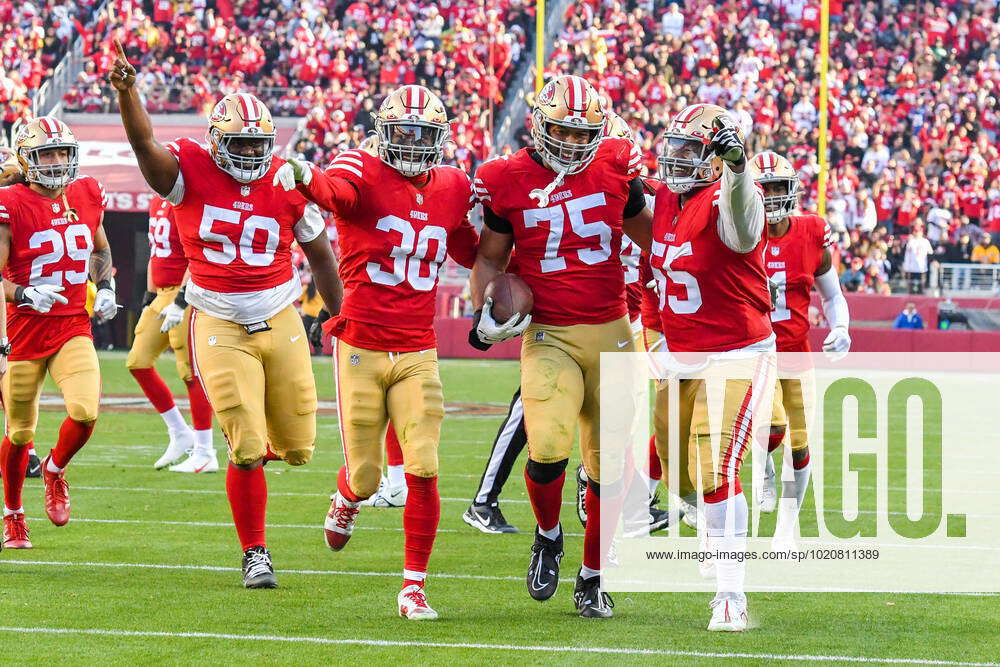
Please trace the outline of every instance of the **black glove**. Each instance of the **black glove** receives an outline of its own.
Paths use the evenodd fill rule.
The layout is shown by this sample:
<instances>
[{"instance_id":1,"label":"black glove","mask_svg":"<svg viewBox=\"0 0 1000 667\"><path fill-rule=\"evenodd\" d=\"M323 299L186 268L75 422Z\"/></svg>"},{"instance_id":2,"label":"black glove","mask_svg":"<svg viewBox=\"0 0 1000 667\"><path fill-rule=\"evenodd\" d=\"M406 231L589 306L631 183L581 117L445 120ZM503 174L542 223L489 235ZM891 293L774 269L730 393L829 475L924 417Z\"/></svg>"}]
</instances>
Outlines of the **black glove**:
<instances>
[{"instance_id":1,"label":"black glove","mask_svg":"<svg viewBox=\"0 0 1000 667\"><path fill-rule=\"evenodd\" d=\"M149 306L156 298L156 293L151 291L146 291L142 303L142 308Z\"/></svg>"},{"instance_id":2,"label":"black glove","mask_svg":"<svg viewBox=\"0 0 1000 667\"><path fill-rule=\"evenodd\" d=\"M478 336L478 327L481 319L482 309L480 309L475 311L470 332L469 331L468 341L471 347L481 351L486 351L490 349L492 345L481 341Z\"/></svg>"},{"instance_id":3,"label":"black glove","mask_svg":"<svg viewBox=\"0 0 1000 667\"><path fill-rule=\"evenodd\" d=\"M186 308L188 304L186 300L186 285L182 286L178 293L175 297L174 303L182 309Z\"/></svg>"},{"instance_id":4,"label":"black glove","mask_svg":"<svg viewBox=\"0 0 1000 667\"><path fill-rule=\"evenodd\" d=\"M323 333L322 325L331 317L330 313L325 309L321 309L315 320L310 327L308 334L309 341L317 352L322 349Z\"/></svg>"},{"instance_id":5,"label":"black glove","mask_svg":"<svg viewBox=\"0 0 1000 667\"><path fill-rule=\"evenodd\" d=\"M716 118L713 122L715 132L712 138L711 146L716 155L736 168L742 166L746 163L745 149L736 127L732 120L727 116L722 115Z\"/></svg>"}]
</instances>

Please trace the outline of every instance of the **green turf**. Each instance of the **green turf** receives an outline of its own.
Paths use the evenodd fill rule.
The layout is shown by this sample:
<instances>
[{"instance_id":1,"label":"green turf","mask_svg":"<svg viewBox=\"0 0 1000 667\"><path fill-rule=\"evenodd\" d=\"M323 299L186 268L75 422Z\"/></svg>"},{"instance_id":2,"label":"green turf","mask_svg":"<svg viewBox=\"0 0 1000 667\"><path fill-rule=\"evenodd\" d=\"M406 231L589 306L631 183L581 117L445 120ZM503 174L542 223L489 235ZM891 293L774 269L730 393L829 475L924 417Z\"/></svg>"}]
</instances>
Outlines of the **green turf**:
<instances>
[{"instance_id":1,"label":"green turf","mask_svg":"<svg viewBox=\"0 0 1000 667\"><path fill-rule=\"evenodd\" d=\"M14 561L188 565L239 568L240 553L230 521L222 474L196 477L153 471L151 465L165 444L162 423L153 413L108 412L101 417L93 439L77 458L68 475L72 487L73 522L57 529L44 519L40 481L28 480L25 501L36 549L0 553L2 627L9 628L52 628L175 633L190 632L375 641L622 648L751 655L737 661L763 664L765 653L980 661L999 655L997 598L882 594L751 594L752 607L762 626L746 634L725 636L706 633L709 594L619 594L611 621L585 621L574 616L570 583L563 584L554 599L542 605L527 598L524 581L532 522L523 484L515 473L505 493L505 514L525 532L514 536L485 536L468 528L459 518L474 490L498 422L496 418L447 416L441 449L442 530L433 555L428 592L442 619L424 624L405 622L394 614L402 560L401 510L364 510L349 548L335 555L323 546L321 527L335 471L342 461L334 417L321 416L316 458L304 469L268 466L270 539L281 587L274 591L245 591L237 571L42 564L14 565ZM384 660L388 664L439 663L546 663L603 664L620 659L671 664L705 664L709 657L615 655L485 649L313 644L238 639L81 635L62 636L0 630L5 664L58 661L62 663L249 663L310 664ZM443 361L442 371L447 401L506 403L517 382L517 364ZM101 355L106 393L136 393L121 354ZM43 454L55 436L62 414L43 411L37 439ZM563 577L572 577L580 561L581 538L568 537ZM316 361L321 398L333 397L329 359ZM374 576L343 574L293 574L287 570L378 573ZM169 358L160 363L165 376L178 391ZM434 573L494 577L498 580L434 577ZM565 526L576 535L581 532L568 506Z\"/></svg>"}]
</instances>

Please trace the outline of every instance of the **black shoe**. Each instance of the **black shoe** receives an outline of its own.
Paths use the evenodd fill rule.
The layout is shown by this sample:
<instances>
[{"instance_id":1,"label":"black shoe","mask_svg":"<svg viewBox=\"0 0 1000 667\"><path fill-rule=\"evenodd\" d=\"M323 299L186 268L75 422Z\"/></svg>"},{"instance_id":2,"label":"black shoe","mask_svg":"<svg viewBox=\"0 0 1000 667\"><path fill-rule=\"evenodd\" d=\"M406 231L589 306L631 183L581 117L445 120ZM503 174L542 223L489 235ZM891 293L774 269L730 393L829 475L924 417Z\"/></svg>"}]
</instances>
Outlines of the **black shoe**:
<instances>
[{"instance_id":1,"label":"black shoe","mask_svg":"<svg viewBox=\"0 0 1000 667\"><path fill-rule=\"evenodd\" d=\"M277 588L277 583L272 564L271 557L267 549L261 545L245 550L242 565L244 585L247 589Z\"/></svg>"},{"instance_id":2,"label":"black shoe","mask_svg":"<svg viewBox=\"0 0 1000 667\"><path fill-rule=\"evenodd\" d=\"M31 478L39 478L42 476L41 467L41 461L35 454L30 454L26 469L26 477Z\"/></svg>"},{"instance_id":3,"label":"black shoe","mask_svg":"<svg viewBox=\"0 0 1000 667\"><path fill-rule=\"evenodd\" d=\"M577 490L576 499L576 507L578 518L585 529L587 524L586 493L588 484L588 477L582 464L578 466L576 473Z\"/></svg>"},{"instance_id":4,"label":"black shoe","mask_svg":"<svg viewBox=\"0 0 1000 667\"><path fill-rule=\"evenodd\" d=\"M670 523L670 514L668 510L664 510L656 506L659 500L657 496L653 496L650 502L648 512L644 517L636 519L635 521L627 520L624 523L623 535L628 538L638 537L647 533L651 534L655 532L669 527Z\"/></svg>"},{"instance_id":5,"label":"black shoe","mask_svg":"<svg viewBox=\"0 0 1000 667\"><path fill-rule=\"evenodd\" d=\"M516 527L508 523L496 502L489 505L473 504L465 511L462 517L467 524L487 534L509 534L520 533Z\"/></svg>"},{"instance_id":6,"label":"black shoe","mask_svg":"<svg viewBox=\"0 0 1000 667\"><path fill-rule=\"evenodd\" d=\"M532 554L527 575L527 586L530 597L538 601L545 601L552 597L558 588L560 561L563 555L563 537L560 526L560 535L555 541L542 536L536 526L534 543L532 547Z\"/></svg>"},{"instance_id":7,"label":"black shoe","mask_svg":"<svg viewBox=\"0 0 1000 667\"><path fill-rule=\"evenodd\" d=\"M574 594L574 600L581 617L588 618L612 618L614 603L609 594L601 590L599 575L585 580L578 572Z\"/></svg>"}]
</instances>

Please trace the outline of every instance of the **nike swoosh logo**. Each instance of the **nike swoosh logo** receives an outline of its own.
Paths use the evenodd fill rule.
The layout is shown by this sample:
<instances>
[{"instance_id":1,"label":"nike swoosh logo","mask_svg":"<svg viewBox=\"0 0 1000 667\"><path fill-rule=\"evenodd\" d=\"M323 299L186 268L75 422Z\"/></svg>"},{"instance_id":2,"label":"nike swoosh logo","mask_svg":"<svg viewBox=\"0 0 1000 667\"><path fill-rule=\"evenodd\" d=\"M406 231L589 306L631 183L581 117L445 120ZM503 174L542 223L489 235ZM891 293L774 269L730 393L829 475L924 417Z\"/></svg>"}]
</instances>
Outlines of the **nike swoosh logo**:
<instances>
[{"instance_id":1,"label":"nike swoosh logo","mask_svg":"<svg viewBox=\"0 0 1000 667\"><path fill-rule=\"evenodd\" d=\"M41 464L40 464L36 466L29 466L29 474L33 474L37 473L40 469L41 468Z\"/></svg>"},{"instance_id":2,"label":"nike swoosh logo","mask_svg":"<svg viewBox=\"0 0 1000 667\"><path fill-rule=\"evenodd\" d=\"M196 468L195 467L194 473L199 473L206 469L208 465L208 463L200 467Z\"/></svg>"},{"instance_id":3,"label":"nike swoosh logo","mask_svg":"<svg viewBox=\"0 0 1000 667\"><path fill-rule=\"evenodd\" d=\"M547 584L541 581L542 568L540 566L536 571L535 577L533 579L531 583L533 590L538 591L543 590Z\"/></svg>"},{"instance_id":4,"label":"nike swoosh logo","mask_svg":"<svg viewBox=\"0 0 1000 667\"><path fill-rule=\"evenodd\" d=\"M627 346L632 341L627 341L621 342L620 340L617 344L618 348L621 349Z\"/></svg>"},{"instance_id":5,"label":"nike swoosh logo","mask_svg":"<svg viewBox=\"0 0 1000 667\"><path fill-rule=\"evenodd\" d=\"M302 337L300 336L302 335L295 335L297 336L290 337L290 342L295 342Z\"/></svg>"}]
</instances>

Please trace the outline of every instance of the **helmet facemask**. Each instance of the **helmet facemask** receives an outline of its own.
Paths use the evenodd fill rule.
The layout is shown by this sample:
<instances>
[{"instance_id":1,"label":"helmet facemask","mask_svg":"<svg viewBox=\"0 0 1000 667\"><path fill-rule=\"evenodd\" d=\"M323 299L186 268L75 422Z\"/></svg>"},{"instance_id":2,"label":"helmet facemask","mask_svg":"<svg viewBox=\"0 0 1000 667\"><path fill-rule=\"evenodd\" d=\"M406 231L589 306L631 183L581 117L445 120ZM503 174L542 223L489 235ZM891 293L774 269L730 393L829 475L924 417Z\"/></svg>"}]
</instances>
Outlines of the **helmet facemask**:
<instances>
[{"instance_id":1,"label":"helmet facemask","mask_svg":"<svg viewBox=\"0 0 1000 667\"><path fill-rule=\"evenodd\" d=\"M33 148L23 147L19 149L18 154L25 168L25 180L49 189L57 189L64 188L77 179L79 170L79 151L77 143L50 143ZM42 162L41 154L65 148L68 153L67 161L53 162Z\"/></svg>"},{"instance_id":2,"label":"helmet facemask","mask_svg":"<svg viewBox=\"0 0 1000 667\"><path fill-rule=\"evenodd\" d=\"M721 174L716 156L709 143L679 134L668 133L663 136L666 145L658 160L659 177L673 193L682 194L716 181Z\"/></svg>"},{"instance_id":3,"label":"helmet facemask","mask_svg":"<svg viewBox=\"0 0 1000 667\"><path fill-rule=\"evenodd\" d=\"M542 156L545 161L553 170L573 174L583 171L593 159L603 138L606 120L597 123L575 122L558 122L546 117L537 108L533 115L531 134L535 148ZM583 130L588 132L590 139L582 143L560 140L553 136L551 132L552 125L572 130Z\"/></svg>"},{"instance_id":4,"label":"helmet facemask","mask_svg":"<svg viewBox=\"0 0 1000 667\"><path fill-rule=\"evenodd\" d=\"M380 159L407 177L415 177L428 171L440 163L443 156L443 147L450 135L450 129L447 125L414 119L400 119L388 120L376 118L375 128L378 139L377 148Z\"/></svg>"},{"instance_id":5,"label":"helmet facemask","mask_svg":"<svg viewBox=\"0 0 1000 667\"><path fill-rule=\"evenodd\" d=\"M799 186L796 179L774 177L757 179L757 183L761 185L764 191L764 205L768 224L776 224L786 219L796 207L799 193Z\"/></svg>"},{"instance_id":6,"label":"helmet facemask","mask_svg":"<svg viewBox=\"0 0 1000 667\"><path fill-rule=\"evenodd\" d=\"M218 166L240 182L246 183L254 181L264 176L270 168L273 156L275 140L275 133L225 133L214 127L210 129L210 138L214 146L213 156ZM232 142L246 143L252 141L250 155L246 155L240 150L235 150L238 145Z\"/></svg>"}]
</instances>

